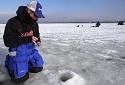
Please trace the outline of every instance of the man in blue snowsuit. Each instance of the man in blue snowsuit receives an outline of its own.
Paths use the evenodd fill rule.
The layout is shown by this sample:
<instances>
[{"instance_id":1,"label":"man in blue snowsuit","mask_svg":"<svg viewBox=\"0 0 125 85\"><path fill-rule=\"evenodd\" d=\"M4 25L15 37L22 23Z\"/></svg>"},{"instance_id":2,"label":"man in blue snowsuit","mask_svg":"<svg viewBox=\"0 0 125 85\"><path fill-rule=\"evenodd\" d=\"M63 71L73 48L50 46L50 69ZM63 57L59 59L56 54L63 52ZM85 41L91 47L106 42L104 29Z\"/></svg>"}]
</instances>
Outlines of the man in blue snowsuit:
<instances>
[{"instance_id":1,"label":"man in blue snowsuit","mask_svg":"<svg viewBox=\"0 0 125 85\"><path fill-rule=\"evenodd\" d=\"M42 13L42 7L39 2L35 1L31 1L27 6L19 6L18 10L16 12L17 14L18 15L8 20L7 24L6 24L3 37L5 46L8 47L9 47L9 53L6 57L5 64L5 66L8 70L9 74L11 78L11 81L15 83L21 83L28 79L29 77L29 72L37 73L38 72L42 71L43 67L43 62L44 64L42 57L35 48L35 44L39 46L41 43L39 31L39 27L37 22L38 18L45 18Z\"/></svg>"}]
</instances>

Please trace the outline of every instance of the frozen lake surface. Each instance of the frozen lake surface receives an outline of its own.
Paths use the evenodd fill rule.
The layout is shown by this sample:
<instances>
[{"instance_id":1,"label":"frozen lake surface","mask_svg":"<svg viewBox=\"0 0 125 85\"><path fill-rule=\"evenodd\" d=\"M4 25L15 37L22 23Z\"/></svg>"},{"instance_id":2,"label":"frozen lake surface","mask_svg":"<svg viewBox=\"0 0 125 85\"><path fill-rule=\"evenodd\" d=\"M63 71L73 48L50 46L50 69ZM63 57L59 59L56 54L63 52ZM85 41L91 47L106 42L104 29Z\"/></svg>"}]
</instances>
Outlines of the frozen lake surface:
<instances>
[{"instance_id":1,"label":"frozen lake surface","mask_svg":"<svg viewBox=\"0 0 125 85\"><path fill-rule=\"evenodd\" d=\"M116 23L101 23L101 27L90 27L96 24L94 23L52 23L54 24L48 23L50 24L39 24L41 38L42 44L40 47L37 47L45 62L43 71L39 73L35 74L30 74L30 78L24 83L19 85L124 85L125 83L125 30L125 25L121 26ZM3 35L5 25L4 24L0 24L0 49L1 47L0 54L0 81L1 81L0 85L16 85L10 82L10 77L8 76L6 68L4 67L4 63L6 54L8 54L7 49L9 49L4 46L2 37ZM79 25L79 27L76 26Z\"/></svg>"}]
</instances>

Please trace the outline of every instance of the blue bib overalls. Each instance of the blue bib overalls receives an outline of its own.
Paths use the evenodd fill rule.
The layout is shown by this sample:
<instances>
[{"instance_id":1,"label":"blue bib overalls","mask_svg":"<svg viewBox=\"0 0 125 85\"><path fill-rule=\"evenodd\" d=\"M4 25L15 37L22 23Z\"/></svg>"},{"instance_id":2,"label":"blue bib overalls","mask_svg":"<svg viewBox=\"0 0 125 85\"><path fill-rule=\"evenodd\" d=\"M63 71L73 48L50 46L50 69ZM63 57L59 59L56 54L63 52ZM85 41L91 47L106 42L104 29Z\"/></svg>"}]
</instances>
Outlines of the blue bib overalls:
<instances>
[{"instance_id":1,"label":"blue bib overalls","mask_svg":"<svg viewBox=\"0 0 125 85\"><path fill-rule=\"evenodd\" d=\"M29 68L32 69L32 67L43 67L44 62L41 55L37 52L39 51L35 49L35 44L33 42L29 43L20 45L18 48L10 48L9 51L9 56L7 59L6 57L5 64L7 66L10 73L13 71L15 76L15 78L20 78L24 76L29 70L28 70ZM28 63L30 62L31 64Z\"/></svg>"}]
</instances>

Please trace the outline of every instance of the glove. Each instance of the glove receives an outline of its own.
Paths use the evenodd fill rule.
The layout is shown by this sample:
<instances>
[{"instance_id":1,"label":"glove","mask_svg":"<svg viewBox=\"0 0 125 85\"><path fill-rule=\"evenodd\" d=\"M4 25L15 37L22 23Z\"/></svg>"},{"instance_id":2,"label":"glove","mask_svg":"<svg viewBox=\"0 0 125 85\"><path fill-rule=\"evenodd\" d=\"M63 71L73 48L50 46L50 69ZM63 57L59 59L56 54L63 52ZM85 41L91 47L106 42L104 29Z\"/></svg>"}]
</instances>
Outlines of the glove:
<instances>
[{"instance_id":1,"label":"glove","mask_svg":"<svg viewBox=\"0 0 125 85\"><path fill-rule=\"evenodd\" d=\"M41 44L41 42L36 42L37 46L40 46Z\"/></svg>"}]
</instances>

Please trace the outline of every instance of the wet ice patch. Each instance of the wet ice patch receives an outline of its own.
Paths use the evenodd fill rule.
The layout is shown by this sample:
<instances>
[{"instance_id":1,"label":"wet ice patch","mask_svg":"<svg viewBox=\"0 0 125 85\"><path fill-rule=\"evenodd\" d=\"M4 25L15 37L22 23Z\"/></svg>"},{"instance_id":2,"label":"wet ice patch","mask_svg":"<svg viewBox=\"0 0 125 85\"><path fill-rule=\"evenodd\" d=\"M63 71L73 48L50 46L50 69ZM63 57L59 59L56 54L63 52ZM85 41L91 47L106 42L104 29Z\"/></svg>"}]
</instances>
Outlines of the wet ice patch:
<instances>
[{"instance_id":1,"label":"wet ice patch","mask_svg":"<svg viewBox=\"0 0 125 85\"><path fill-rule=\"evenodd\" d=\"M0 65L0 81L4 81L9 79L9 76L6 68L2 65Z\"/></svg>"},{"instance_id":2,"label":"wet ice patch","mask_svg":"<svg viewBox=\"0 0 125 85\"><path fill-rule=\"evenodd\" d=\"M6 75L1 72L0 73L0 81L4 81L6 79Z\"/></svg>"}]
</instances>

